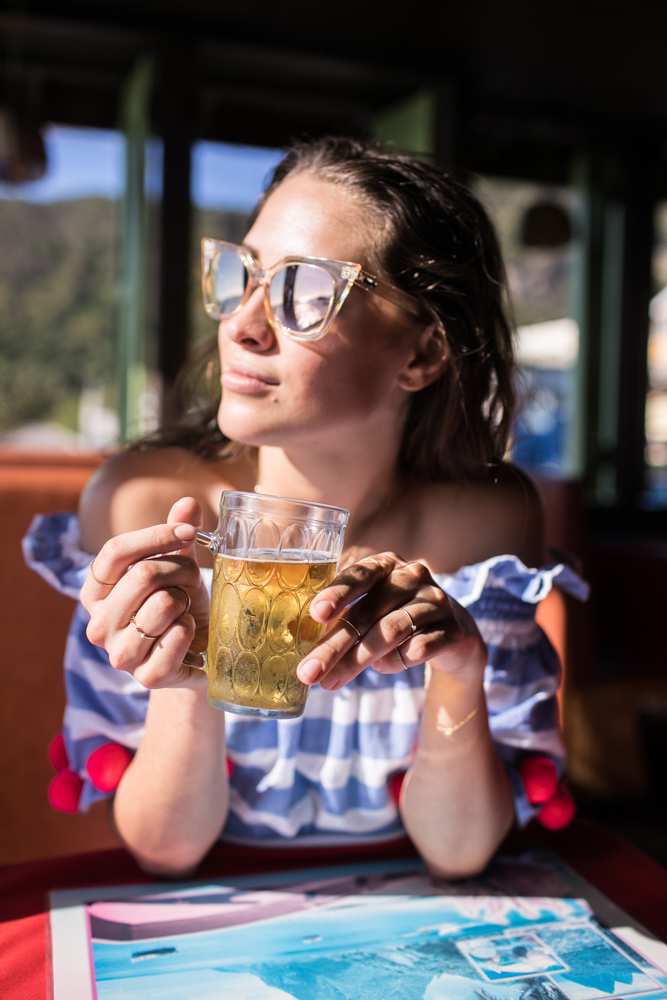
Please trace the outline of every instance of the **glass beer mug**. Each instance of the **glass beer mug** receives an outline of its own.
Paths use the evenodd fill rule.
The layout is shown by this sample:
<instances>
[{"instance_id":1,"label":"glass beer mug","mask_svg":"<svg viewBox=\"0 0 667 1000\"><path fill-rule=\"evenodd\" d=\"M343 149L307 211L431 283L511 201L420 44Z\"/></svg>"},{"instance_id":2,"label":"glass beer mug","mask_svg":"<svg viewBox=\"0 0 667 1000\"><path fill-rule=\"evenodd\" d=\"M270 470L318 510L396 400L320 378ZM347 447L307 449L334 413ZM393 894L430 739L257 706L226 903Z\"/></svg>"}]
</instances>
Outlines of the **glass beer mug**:
<instances>
[{"instance_id":1,"label":"glass beer mug","mask_svg":"<svg viewBox=\"0 0 667 1000\"><path fill-rule=\"evenodd\" d=\"M322 637L326 628L309 616L310 603L336 576L349 512L344 508L255 493L224 491L221 498L218 528L213 534L197 531L197 541L213 551L214 565L208 644L205 656L208 679L208 702L217 708L240 714L268 718L296 718L303 713L309 688L296 676L296 667Z\"/></svg>"}]
</instances>

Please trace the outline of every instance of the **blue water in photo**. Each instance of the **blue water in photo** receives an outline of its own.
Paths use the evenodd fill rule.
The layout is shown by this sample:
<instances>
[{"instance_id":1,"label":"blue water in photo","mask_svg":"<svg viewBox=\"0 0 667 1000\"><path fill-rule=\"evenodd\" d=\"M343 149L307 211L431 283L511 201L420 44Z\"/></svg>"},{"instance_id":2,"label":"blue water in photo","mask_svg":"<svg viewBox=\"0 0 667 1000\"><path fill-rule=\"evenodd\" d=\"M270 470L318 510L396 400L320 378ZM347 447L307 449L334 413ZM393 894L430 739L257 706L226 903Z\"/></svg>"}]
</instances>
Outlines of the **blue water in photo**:
<instances>
[{"instance_id":1,"label":"blue water in photo","mask_svg":"<svg viewBox=\"0 0 667 1000\"><path fill-rule=\"evenodd\" d=\"M645 993L654 1000L667 997L667 976L661 976L644 960L599 930L583 900L440 895L422 874L415 873L358 895L344 896L277 917L214 930L127 941L93 940L93 951L99 1000L225 1000L407 1000L594 1000ZM488 969L501 964L507 954L516 961L514 978L489 981ZM312 889L312 872L308 891L320 901L323 889ZM196 908L196 895L185 892L183 898ZM284 893L286 880L283 874L275 889ZM540 954L545 967L537 967Z\"/></svg>"}]
</instances>

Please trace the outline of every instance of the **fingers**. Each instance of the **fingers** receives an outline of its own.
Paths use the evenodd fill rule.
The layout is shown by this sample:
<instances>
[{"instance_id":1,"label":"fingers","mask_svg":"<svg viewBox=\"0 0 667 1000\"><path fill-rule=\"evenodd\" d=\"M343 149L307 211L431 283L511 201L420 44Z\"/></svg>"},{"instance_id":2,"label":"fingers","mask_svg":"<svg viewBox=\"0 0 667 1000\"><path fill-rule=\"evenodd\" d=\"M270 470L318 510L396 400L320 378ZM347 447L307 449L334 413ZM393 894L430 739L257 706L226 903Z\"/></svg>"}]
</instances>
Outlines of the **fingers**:
<instances>
[{"instance_id":1,"label":"fingers","mask_svg":"<svg viewBox=\"0 0 667 1000\"><path fill-rule=\"evenodd\" d=\"M398 609L408 606L415 601L441 607L446 614L450 613L449 602L442 590L434 585L427 568L420 563L412 564L404 564L395 567L387 578L380 582L361 599L343 611L342 617L352 624L362 636L366 635L376 622ZM409 629L405 637L413 632L410 615L404 611L400 620L401 630ZM420 625L415 622L416 628L421 628L424 622Z\"/></svg>"},{"instance_id":2,"label":"fingers","mask_svg":"<svg viewBox=\"0 0 667 1000\"><path fill-rule=\"evenodd\" d=\"M317 622L326 623L335 620L347 606L371 590L383 580L401 560L393 553L384 553L375 557L364 559L341 571L332 584L315 597L310 606L309 613Z\"/></svg>"},{"instance_id":3,"label":"fingers","mask_svg":"<svg viewBox=\"0 0 667 1000\"><path fill-rule=\"evenodd\" d=\"M122 629L127 625L131 614L138 613L146 601L159 591L163 592L174 587L183 587L193 592L199 588L201 579L199 568L190 557L178 555L170 555L162 558L145 559L135 563L124 575L104 600L93 602L89 608L92 622L102 622L106 630ZM185 602L179 606L179 615L185 609ZM102 634L94 638L91 634L91 640L98 643L98 638L102 638Z\"/></svg>"},{"instance_id":4,"label":"fingers","mask_svg":"<svg viewBox=\"0 0 667 1000\"><path fill-rule=\"evenodd\" d=\"M208 596L198 568L193 559L182 555L170 555L159 559L144 560L132 566L106 599L93 604L87 634L91 642L106 649L113 667L131 672L141 680L137 670L148 661L168 671L165 675L174 679L173 670L179 668L182 658L169 666L162 653L156 657L154 646L161 647L165 637L177 622L185 623L187 630L187 649L192 643L197 650L206 648L208 628ZM171 648L172 641L164 648Z\"/></svg>"},{"instance_id":5,"label":"fingers","mask_svg":"<svg viewBox=\"0 0 667 1000\"><path fill-rule=\"evenodd\" d=\"M325 689L335 690L347 683L365 668L372 665L379 672L397 672L424 662L447 641L454 641L458 629L451 615L440 604L426 603L415 603L392 611L375 622L359 641L356 634L346 621L342 620L304 662L298 668L299 677L306 683L319 682ZM411 619L418 631L413 631Z\"/></svg>"},{"instance_id":6,"label":"fingers","mask_svg":"<svg viewBox=\"0 0 667 1000\"><path fill-rule=\"evenodd\" d=\"M169 687L185 687L206 686L207 678L203 671L183 664L183 660L192 642L195 632L194 619L188 614L183 614L166 629L159 639L152 643L149 653L143 662L134 668L133 675L145 688L154 689Z\"/></svg>"},{"instance_id":7,"label":"fingers","mask_svg":"<svg viewBox=\"0 0 667 1000\"><path fill-rule=\"evenodd\" d=\"M171 509L166 524L154 526L114 537L105 544L95 558L93 570L87 578L81 592L81 601L89 612L93 604L109 597L111 588L117 584L132 565L146 559L172 552L180 552L194 556L196 529L202 525L202 513L199 504L192 498L183 498L175 503Z\"/></svg>"},{"instance_id":8,"label":"fingers","mask_svg":"<svg viewBox=\"0 0 667 1000\"><path fill-rule=\"evenodd\" d=\"M433 627L410 638L373 662L373 669L380 673L387 674L401 672L431 660L448 646L455 647L460 639L458 627L442 627L437 622Z\"/></svg>"},{"instance_id":9,"label":"fingers","mask_svg":"<svg viewBox=\"0 0 667 1000\"><path fill-rule=\"evenodd\" d=\"M89 574L81 591L81 599L88 612L97 602L109 599L114 591L110 589L110 584L117 585L125 575L130 567L159 555L181 550L183 546L194 539L197 530L191 525L183 523L169 525L161 525L119 535L107 541L95 558L94 575Z\"/></svg>"},{"instance_id":10,"label":"fingers","mask_svg":"<svg viewBox=\"0 0 667 1000\"><path fill-rule=\"evenodd\" d=\"M329 587L314 599L309 611L315 619L327 621L342 614L332 630L298 668L298 674L304 683L320 683L335 667L337 676L331 676L323 686L328 687L344 672L347 680L406 640L417 630L431 625L433 618L440 619L451 615L448 599L434 584L426 566L419 562L407 563L394 553L389 552L362 561L345 569ZM424 604L423 608L400 612L400 608L417 600ZM336 667L342 657L346 657L346 670ZM396 669L403 669L400 659L395 653Z\"/></svg>"},{"instance_id":11,"label":"fingers","mask_svg":"<svg viewBox=\"0 0 667 1000\"><path fill-rule=\"evenodd\" d=\"M370 665L382 673L399 672L439 656L438 665L447 670L457 669L473 658L482 662L484 650L479 634L468 612L458 606L435 584L427 567L419 561L407 563L394 553L389 552L362 561L344 570L331 585L314 598L310 608L311 615L318 621L334 623L332 629L297 668L298 677L306 684L320 683L323 688L333 690L339 689Z\"/></svg>"},{"instance_id":12,"label":"fingers","mask_svg":"<svg viewBox=\"0 0 667 1000\"><path fill-rule=\"evenodd\" d=\"M186 591L179 587L161 590L150 595L133 617L134 627L153 639L162 635L170 625L188 611L191 603Z\"/></svg>"},{"instance_id":13,"label":"fingers","mask_svg":"<svg viewBox=\"0 0 667 1000\"><path fill-rule=\"evenodd\" d=\"M112 636L107 645L113 668L130 672L141 684L150 689L166 687L194 686L207 683L202 671L183 663L187 653L197 645L195 619L187 612L179 613L158 635L157 631L142 635L151 608L149 603L134 618L136 629L131 625L122 632ZM151 610L164 620L167 614L166 607L162 608L153 603ZM178 599L176 591L171 597L182 607L183 601ZM147 627L157 629L159 624Z\"/></svg>"},{"instance_id":14,"label":"fingers","mask_svg":"<svg viewBox=\"0 0 667 1000\"><path fill-rule=\"evenodd\" d=\"M194 498L183 498L172 506L166 523L123 534L109 540L95 558L93 573L89 574L81 593L82 602L91 615L87 631L89 640L107 650L112 666L130 672L147 687L191 685L201 683L201 672L183 664L183 658L190 648L205 649L208 627L209 600L194 554L196 531L202 524L202 512Z\"/></svg>"}]
</instances>

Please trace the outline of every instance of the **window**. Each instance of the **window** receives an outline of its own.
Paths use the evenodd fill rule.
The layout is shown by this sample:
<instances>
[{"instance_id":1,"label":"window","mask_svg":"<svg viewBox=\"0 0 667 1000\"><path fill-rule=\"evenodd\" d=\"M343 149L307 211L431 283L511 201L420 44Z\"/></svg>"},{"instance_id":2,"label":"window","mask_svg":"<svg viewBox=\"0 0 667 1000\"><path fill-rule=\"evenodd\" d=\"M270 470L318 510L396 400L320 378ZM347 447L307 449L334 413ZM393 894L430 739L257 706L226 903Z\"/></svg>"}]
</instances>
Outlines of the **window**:
<instances>
[{"instance_id":1,"label":"window","mask_svg":"<svg viewBox=\"0 0 667 1000\"><path fill-rule=\"evenodd\" d=\"M124 189L124 137L118 132L55 126L49 126L44 135L47 157L47 172L41 179L21 184L0 183L0 438L4 444L43 448L99 447L116 441L114 338L119 215L118 204Z\"/></svg>"},{"instance_id":2,"label":"window","mask_svg":"<svg viewBox=\"0 0 667 1000\"><path fill-rule=\"evenodd\" d=\"M483 177L476 182L475 189L495 223L506 265L517 332L516 350L521 372L518 388L522 406L514 437L513 460L538 475L565 477L574 473L573 440L577 430L574 423L577 366L579 351L579 331L573 299L572 274L576 265L577 243L572 237L572 218L576 206L570 189L506 179Z\"/></svg>"}]
</instances>

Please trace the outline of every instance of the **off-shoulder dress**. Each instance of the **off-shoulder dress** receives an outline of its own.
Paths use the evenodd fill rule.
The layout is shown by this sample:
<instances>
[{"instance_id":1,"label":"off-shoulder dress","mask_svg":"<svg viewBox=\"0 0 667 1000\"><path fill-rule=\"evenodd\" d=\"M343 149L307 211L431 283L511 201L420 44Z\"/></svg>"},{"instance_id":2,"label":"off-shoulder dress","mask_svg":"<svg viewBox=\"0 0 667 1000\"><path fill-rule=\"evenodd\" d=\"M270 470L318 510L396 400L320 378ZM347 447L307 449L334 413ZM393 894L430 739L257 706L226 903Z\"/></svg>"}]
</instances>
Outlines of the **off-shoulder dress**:
<instances>
[{"instance_id":1,"label":"off-shoulder dress","mask_svg":"<svg viewBox=\"0 0 667 1000\"><path fill-rule=\"evenodd\" d=\"M340 690L332 692L313 686L303 716L294 720L262 720L226 713L226 750L231 766L230 811L221 839L266 845L315 844L391 839L404 835L391 778L407 769L416 750L424 698L424 665L386 676L368 668ZM502 554L449 575L435 575L436 583L471 613L489 649L484 684L492 737L511 778L518 824L524 825L537 811L529 801L518 769L525 758L537 754L551 758L560 774L564 761L556 695L560 680L559 657L535 620L536 607L554 585L584 600L589 588L563 561L538 569L527 568L514 556ZM63 732L70 765L84 781L79 808L83 811L106 794L94 786L87 772L87 759L98 747L111 741L136 752L143 737L149 692L128 673L112 669L106 651L91 644L86 635L88 612L77 602L65 650L66 707ZM23 543L26 562L57 590L77 600L93 557L81 550L78 520L73 513L36 516ZM201 571L210 589L211 571Z\"/></svg>"}]
</instances>

